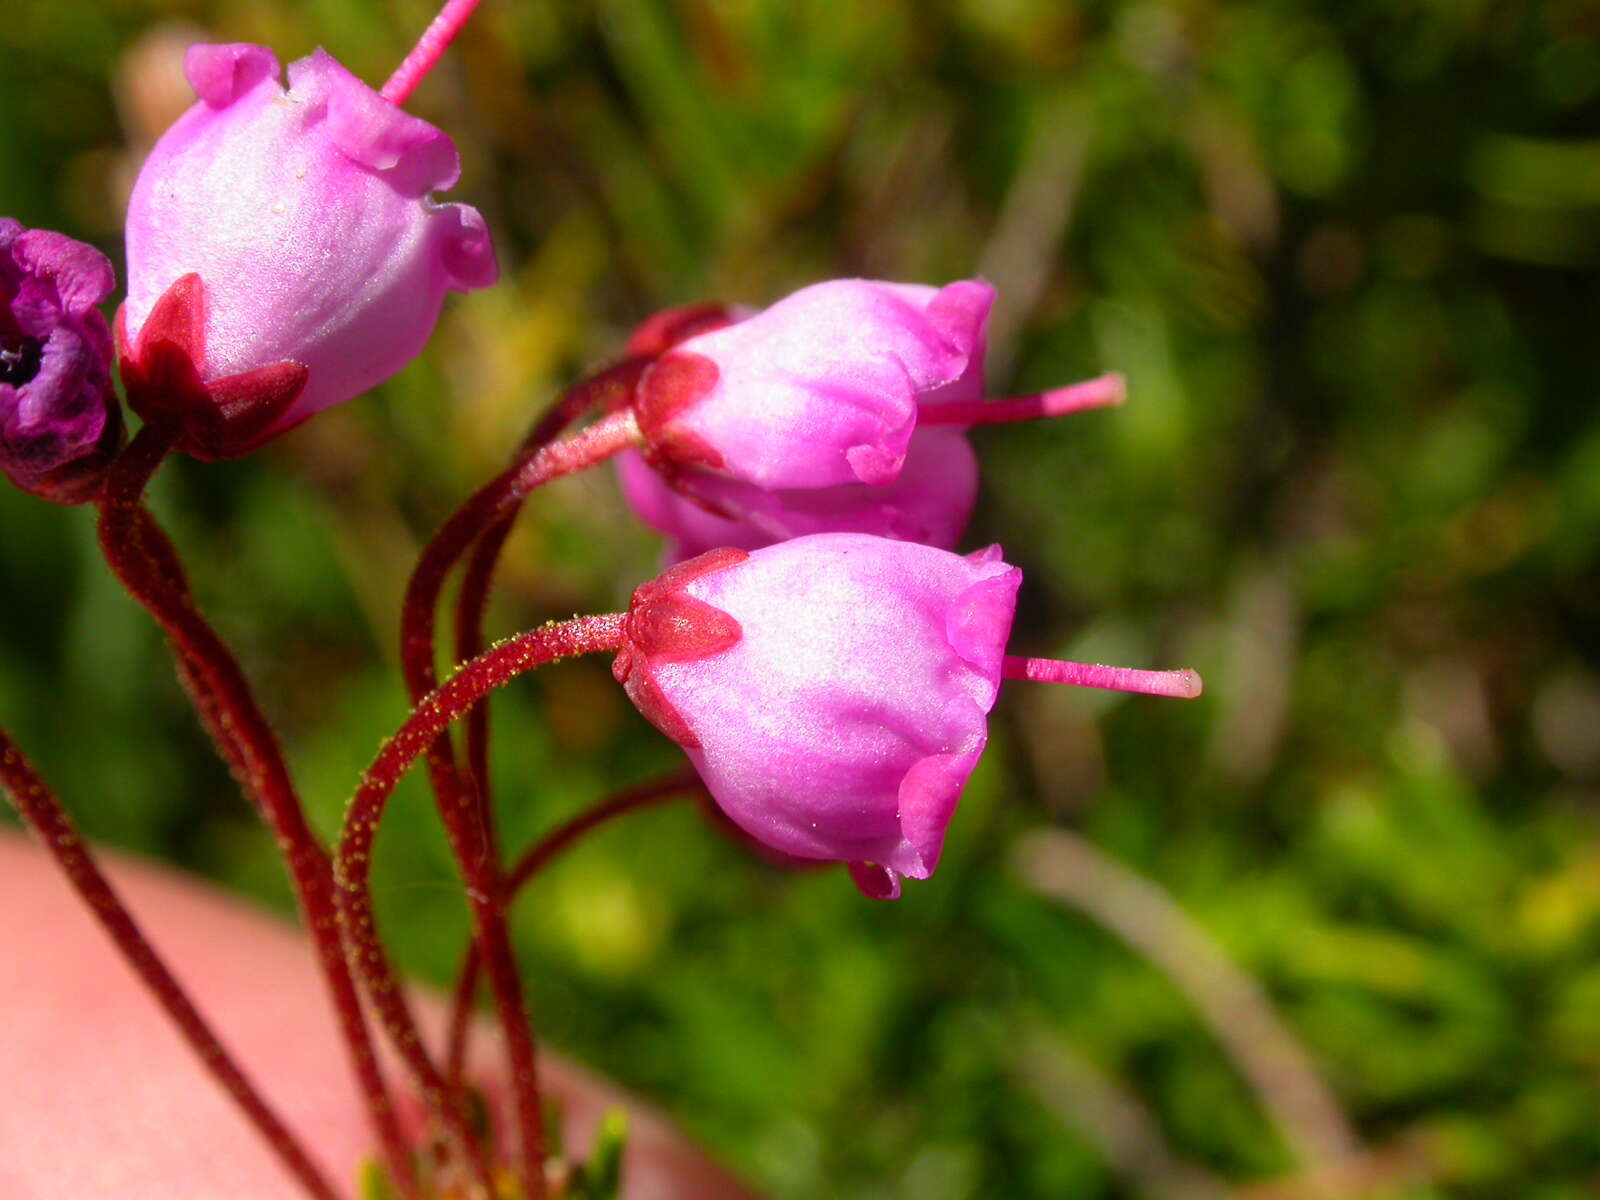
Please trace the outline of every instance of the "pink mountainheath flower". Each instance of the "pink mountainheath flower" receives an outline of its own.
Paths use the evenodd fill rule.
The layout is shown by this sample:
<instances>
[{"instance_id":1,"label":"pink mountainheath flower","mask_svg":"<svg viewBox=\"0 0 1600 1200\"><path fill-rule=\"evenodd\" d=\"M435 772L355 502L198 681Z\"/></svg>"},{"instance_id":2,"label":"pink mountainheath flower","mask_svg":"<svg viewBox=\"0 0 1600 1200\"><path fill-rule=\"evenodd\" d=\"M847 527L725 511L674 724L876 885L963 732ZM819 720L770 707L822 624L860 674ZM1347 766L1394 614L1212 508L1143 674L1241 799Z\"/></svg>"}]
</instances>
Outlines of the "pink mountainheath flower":
<instances>
[{"instance_id":1,"label":"pink mountainheath flower","mask_svg":"<svg viewBox=\"0 0 1600 1200\"><path fill-rule=\"evenodd\" d=\"M459 158L450 137L381 97L321 50L288 66L288 89L279 84L279 61L263 46L195 45L185 59L185 72L199 99L160 139L141 170L130 199L127 223L128 293L118 329L130 402L143 416L182 420L189 435L184 449L210 458L241 454L325 407L350 399L395 373L417 355L431 334L447 290L468 291L494 283L498 267L488 230L475 208L433 202L430 192L451 187L459 177Z\"/></svg>"},{"instance_id":2,"label":"pink mountainheath flower","mask_svg":"<svg viewBox=\"0 0 1600 1200\"><path fill-rule=\"evenodd\" d=\"M857 280L837 280L812 285L747 318L679 341L642 377L635 402L650 457L666 467L696 467L768 489L817 488L857 483L888 484L899 474L916 421L919 402L931 398L979 399L983 324L994 296L988 285L968 280L937 290Z\"/></svg>"},{"instance_id":3,"label":"pink mountainheath flower","mask_svg":"<svg viewBox=\"0 0 1600 1200\"><path fill-rule=\"evenodd\" d=\"M100 484L104 468L120 447L124 428L111 379L112 342L106 320L98 309L115 285L112 264L96 249L53 231L25 228L14 220L0 217L0 471L18 487L49 500L71 504L90 500Z\"/></svg>"},{"instance_id":4,"label":"pink mountainheath flower","mask_svg":"<svg viewBox=\"0 0 1600 1200\"><path fill-rule=\"evenodd\" d=\"M718 805L748 834L784 855L847 862L861 890L879 899L898 896L901 876L927 879L938 865L948 822L987 741L987 718L1004 675L1183 696L1199 694L1194 672L1139 672L1005 656L1022 574L993 547L965 557L924 545L850 533L827 533L793 539L748 553L732 548L713 551L672 568L635 592L613 671L641 712L684 749Z\"/></svg>"},{"instance_id":5,"label":"pink mountainheath flower","mask_svg":"<svg viewBox=\"0 0 1600 1200\"><path fill-rule=\"evenodd\" d=\"M617 460L626 498L639 516L669 538L668 559L677 562L719 545L754 548L804 534L831 531L870 533L950 548L959 540L977 498L978 462L964 434L968 425L1052 415L1120 402L1124 388L1118 375L1029 397L984 401L985 325L996 293L982 280L964 280L942 287L840 279L808 287L761 311L710 308L670 310L644 323L629 344L630 352L658 356L639 382L635 404L646 448Z\"/></svg>"}]
</instances>

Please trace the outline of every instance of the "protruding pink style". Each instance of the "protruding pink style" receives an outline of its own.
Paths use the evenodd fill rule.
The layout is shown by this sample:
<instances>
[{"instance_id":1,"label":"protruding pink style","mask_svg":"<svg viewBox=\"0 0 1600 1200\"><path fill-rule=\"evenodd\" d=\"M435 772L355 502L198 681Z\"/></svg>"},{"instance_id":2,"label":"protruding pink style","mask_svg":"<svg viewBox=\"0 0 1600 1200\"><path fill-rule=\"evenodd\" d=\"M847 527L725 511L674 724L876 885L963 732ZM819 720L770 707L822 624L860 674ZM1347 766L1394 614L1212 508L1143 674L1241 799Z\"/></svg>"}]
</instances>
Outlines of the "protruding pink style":
<instances>
[{"instance_id":1,"label":"protruding pink style","mask_svg":"<svg viewBox=\"0 0 1600 1200\"><path fill-rule=\"evenodd\" d=\"M659 358L640 382L637 405L646 451L618 459L625 494L639 516L669 538L668 561L680 561L722 544L750 549L814 532L861 532L954 548L977 500L978 467L964 431L972 425L1050 417L1121 403L1126 387L1120 374L1020 398L984 400L984 330L995 292L984 282L970 279L942 287L844 279L808 287L760 313L707 306L670 310L643 324L628 345L630 353Z\"/></svg>"},{"instance_id":2,"label":"protruding pink style","mask_svg":"<svg viewBox=\"0 0 1600 1200\"><path fill-rule=\"evenodd\" d=\"M436 64L479 5L480 0L446 0L444 6L424 32L417 44L385 84L380 93L382 98L395 105L403 105L430 70Z\"/></svg>"},{"instance_id":3,"label":"protruding pink style","mask_svg":"<svg viewBox=\"0 0 1600 1200\"><path fill-rule=\"evenodd\" d=\"M290 65L285 89L272 51L253 45L201 45L190 49L184 68L199 100L158 142L141 171L131 197L127 224L128 298L122 316L123 353L143 380L168 384L179 375L170 358L189 354L194 378L220 414L217 454L239 452L332 404L354 397L406 366L430 337L446 290L468 291L494 283L498 268L488 231L476 209L433 202L429 193L455 184L460 164L452 140L434 126L401 111L320 50ZM129 401L159 411L162 400L145 387ZM197 395L169 404L194 409L205 397ZM249 429L228 431L236 409ZM146 326L160 317L156 338Z\"/></svg>"},{"instance_id":4,"label":"protruding pink style","mask_svg":"<svg viewBox=\"0 0 1600 1200\"><path fill-rule=\"evenodd\" d=\"M751 551L717 550L681 564L637 590L614 669L644 715L683 747L718 805L748 835L785 856L848 862L855 883L873 899L898 897L901 877L928 878L938 864L948 823L987 741L987 718L1003 678L1014 677L1185 697L1199 695L1200 678L1192 671L1146 672L1005 656L1022 572L1004 562L997 546L964 557L929 546L858 534L825 532Z\"/></svg>"},{"instance_id":5,"label":"protruding pink style","mask_svg":"<svg viewBox=\"0 0 1600 1200\"><path fill-rule=\"evenodd\" d=\"M918 416L922 425L964 425L1009 423L1062 416L1089 410L1119 405L1126 399L1126 380L1122 374L1113 372L1076 384L1024 396L975 402L958 401L925 404Z\"/></svg>"},{"instance_id":6,"label":"protruding pink style","mask_svg":"<svg viewBox=\"0 0 1600 1200\"><path fill-rule=\"evenodd\" d=\"M1202 692L1202 681L1198 673L1191 669L1152 671L1034 658L1007 656L1003 665L1004 678L1064 684L1181 699L1196 699Z\"/></svg>"}]
</instances>

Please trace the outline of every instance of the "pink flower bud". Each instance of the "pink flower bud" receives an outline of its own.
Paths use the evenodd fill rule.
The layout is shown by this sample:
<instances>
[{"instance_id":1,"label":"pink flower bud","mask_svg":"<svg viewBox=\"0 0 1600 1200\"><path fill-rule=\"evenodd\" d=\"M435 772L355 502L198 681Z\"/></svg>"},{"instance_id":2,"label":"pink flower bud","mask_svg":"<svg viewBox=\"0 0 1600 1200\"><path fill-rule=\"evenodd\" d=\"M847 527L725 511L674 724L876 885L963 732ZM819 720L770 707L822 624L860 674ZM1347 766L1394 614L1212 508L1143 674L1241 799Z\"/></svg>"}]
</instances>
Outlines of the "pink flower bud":
<instances>
[{"instance_id":1,"label":"pink flower bud","mask_svg":"<svg viewBox=\"0 0 1600 1200\"><path fill-rule=\"evenodd\" d=\"M984 399L985 325L995 291L980 280L961 281L942 288L846 279L813 285L758 313L704 306L666 311L643 324L629 343L629 352L658 359L641 377L634 400L645 451L618 457L625 496L641 518L668 536L670 562L722 545L751 549L812 532L863 532L950 548L957 543L975 504L978 470L964 431L971 425L1048 417L1121 402L1123 379L1113 375L1024 397Z\"/></svg>"},{"instance_id":2,"label":"pink flower bud","mask_svg":"<svg viewBox=\"0 0 1600 1200\"><path fill-rule=\"evenodd\" d=\"M857 280L841 280L812 285L747 318L676 342L642 377L635 402L649 457L669 470L701 469L766 489L810 489L852 484L886 485L899 476L922 403L982 399L983 326L995 293L986 283L965 280L940 289Z\"/></svg>"},{"instance_id":3,"label":"pink flower bud","mask_svg":"<svg viewBox=\"0 0 1600 1200\"><path fill-rule=\"evenodd\" d=\"M96 249L55 232L25 229L15 220L0 218L0 472L21 489L60 503L79 503L91 498L122 441L123 422L111 380L112 337L99 308L116 283L111 263Z\"/></svg>"},{"instance_id":4,"label":"pink flower bud","mask_svg":"<svg viewBox=\"0 0 1600 1200\"><path fill-rule=\"evenodd\" d=\"M253 45L191 47L184 69L200 100L168 130L152 151L133 188L127 221L128 297L120 324L131 402L143 414L188 420L196 407L213 407L212 426L184 447L217 457L242 452L321 409L358 395L404 367L428 341L447 289L467 291L494 283L498 267L482 217L467 205L434 203L429 193L455 184L459 160L450 137L384 99L320 50L290 65L286 91L273 53Z\"/></svg>"},{"instance_id":5,"label":"pink flower bud","mask_svg":"<svg viewBox=\"0 0 1600 1200\"><path fill-rule=\"evenodd\" d=\"M997 547L964 557L919 544L833 532L800 538L752 552L723 549L682 564L636 592L614 671L646 716L683 746L718 804L748 834L786 855L861 864L856 881L876 896L898 895L898 877L927 878L939 862L947 823L987 740L986 717L997 695L1021 572L1003 562Z\"/></svg>"}]
</instances>

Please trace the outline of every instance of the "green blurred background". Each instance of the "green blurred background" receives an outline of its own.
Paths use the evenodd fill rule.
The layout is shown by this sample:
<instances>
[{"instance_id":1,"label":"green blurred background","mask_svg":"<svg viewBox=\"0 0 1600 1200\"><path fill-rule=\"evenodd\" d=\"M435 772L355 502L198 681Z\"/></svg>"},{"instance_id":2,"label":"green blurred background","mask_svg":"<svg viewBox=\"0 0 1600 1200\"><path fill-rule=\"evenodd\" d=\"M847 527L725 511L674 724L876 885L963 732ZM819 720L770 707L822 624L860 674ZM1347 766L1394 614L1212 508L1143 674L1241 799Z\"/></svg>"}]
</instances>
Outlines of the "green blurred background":
<instances>
[{"instance_id":1,"label":"green blurred background","mask_svg":"<svg viewBox=\"0 0 1600 1200\"><path fill-rule=\"evenodd\" d=\"M1356 1197L1564 1200L1600 1190L1600 647L1595 541L1600 525L1600 7L1576 0L1098 0L489 0L412 106L459 139L465 198L490 218L506 270L498 289L452 301L427 356L388 385L235 465L172 464L155 493L211 615L240 652L284 738L319 826L331 832L358 773L405 711L395 661L398 598L419 540L500 463L534 413L656 307L711 297L760 304L816 279L849 274L937 283L981 272L999 288L990 377L1006 393L1122 369L1131 382L1125 409L977 433L987 478L970 546L998 539L1027 573L1015 650L1204 672L1208 695L1194 705L1012 685L936 876L890 906L860 900L839 870L786 877L750 860L686 806L646 813L594 837L540 883L517 914L517 938L541 1027L551 1039L661 1102L730 1164L779 1198ZM97 838L197 870L288 911L282 870L188 713L156 632L96 561L90 518L0 492L0 714ZM381 82L432 14L424 0L13 0L0 27L0 212L90 239L119 259L121 200L142 148L186 101L173 50L194 34L271 43L286 62L321 43L367 80ZM608 791L675 765L674 750L633 714L600 660L565 664L511 688L496 704L497 775L506 839L515 847ZM622 603L659 555L602 470L541 494L517 530L490 624L495 633ZM379 840L379 901L404 966L443 983L465 938L465 904L422 786L411 779Z\"/></svg>"}]
</instances>

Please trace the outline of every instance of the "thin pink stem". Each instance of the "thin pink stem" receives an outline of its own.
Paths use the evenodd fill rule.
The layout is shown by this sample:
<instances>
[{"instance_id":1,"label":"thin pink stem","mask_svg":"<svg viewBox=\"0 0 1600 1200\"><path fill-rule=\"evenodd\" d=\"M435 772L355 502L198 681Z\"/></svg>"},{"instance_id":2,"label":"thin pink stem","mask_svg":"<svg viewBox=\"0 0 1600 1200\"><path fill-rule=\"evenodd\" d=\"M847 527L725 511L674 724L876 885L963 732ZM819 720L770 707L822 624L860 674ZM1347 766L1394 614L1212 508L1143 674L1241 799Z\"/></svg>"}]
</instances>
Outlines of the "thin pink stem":
<instances>
[{"instance_id":1,"label":"thin pink stem","mask_svg":"<svg viewBox=\"0 0 1600 1200\"><path fill-rule=\"evenodd\" d=\"M378 826L395 785L416 759L435 745L450 726L489 692L525 672L557 659L620 647L625 616L608 614L544 626L500 643L468 663L440 687L422 698L366 771L346 814L334 867L341 923L356 944L371 948L355 964L375 997L392 977L381 951L370 889L371 853ZM532 1200L545 1197L545 1142L533 1045L503 924L485 919L496 912L503 918L503 882L497 871L485 876L463 851L469 847L456 845L458 861L472 896L475 931L500 1012L512 1066L525 1194ZM451 775L449 792L440 798L445 809L465 798ZM515 1014L502 1010L507 998L519 1005Z\"/></svg>"},{"instance_id":2,"label":"thin pink stem","mask_svg":"<svg viewBox=\"0 0 1600 1200\"><path fill-rule=\"evenodd\" d=\"M1062 684L1191 700L1201 694L1203 685L1200 675L1192 669L1149 671L1041 658L1018 657L1007 655L1003 664L1003 678Z\"/></svg>"},{"instance_id":3,"label":"thin pink stem","mask_svg":"<svg viewBox=\"0 0 1600 1200\"><path fill-rule=\"evenodd\" d=\"M527 851L506 878L506 899L509 903L546 866L592 830L612 820L701 787L698 775L691 769L683 769L637 787L618 792L558 826ZM453 1082L459 1082L464 1068L471 1005L479 981L481 962L478 944L468 944L458 975L447 1044L446 1075Z\"/></svg>"},{"instance_id":4,"label":"thin pink stem","mask_svg":"<svg viewBox=\"0 0 1600 1200\"><path fill-rule=\"evenodd\" d=\"M336 1200L336 1191L233 1058L150 943L98 865L63 806L4 731L0 729L0 785L123 956L221 1087L227 1092L307 1195L320 1200Z\"/></svg>"},{"instance_id":5,"label":"thin pink stem","mask_svg":"<svg viewBox=\"0 0 1600 1200\"><path fill-rule=\"evenodd\" d=\"M972 425L1010 423L1058 416L1122 404L1126 398L1126 379L1119 373L1110 373L1082 383L1025 396L981 401L923 405L918 414L919 423Z\"/></svg>"},{"instance_id":6,"label":"thin pink stem","mask_svg":"<svg viewBox=\"0 0 1600 1200\"><path fill-rule=\"evenodd\" d=\"M395 105L403 105L446 50L479 5L480 0L446 0L444 6L421 36L416 45L381 89L381 96Z\"/></svg>"}]
</instances>

